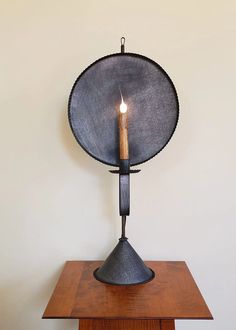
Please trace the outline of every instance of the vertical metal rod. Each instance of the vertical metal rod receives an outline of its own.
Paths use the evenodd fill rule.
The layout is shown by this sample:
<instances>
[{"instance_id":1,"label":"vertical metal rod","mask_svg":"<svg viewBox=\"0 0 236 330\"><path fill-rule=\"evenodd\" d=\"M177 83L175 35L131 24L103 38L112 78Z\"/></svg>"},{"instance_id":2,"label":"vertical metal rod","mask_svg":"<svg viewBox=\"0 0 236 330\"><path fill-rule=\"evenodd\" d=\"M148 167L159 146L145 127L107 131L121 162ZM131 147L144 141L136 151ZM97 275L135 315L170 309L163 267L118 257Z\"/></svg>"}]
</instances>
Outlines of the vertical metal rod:
<instances>
[{"instance_id":1,"label":"vertical metal rod","mask_svg":"<svg viewBox=\"0 0 236 330\"><path fill-rule=\"evenodd\" d=\"M126 238L125 233L126 221L126 217L124 214L122 217L122 233L121 238Z\"/></svg>"},{"instance_id":2,"label":"vertical metal rod","mask_svg":"<svg viewBox=\"0 0 236 330\"><path fill-rule=\"evenodd\" d=\"M122 233L121 238L124 238L122 239L126 238L125 234L126 220L126 215L122 215ZM125 37L121 37L121 53L124 53L125 51Z\"/></svg>"},{"instance_id":3,"label":"vertical metal rod","mask_svg":"<svg viewBox=\"0 0 236 330\"><path fill-rule=\"evenodd\" d=\"M125 37L122 37L121 40L121 53L124 53L125 51Z\"/></svg>"}]
</instances>

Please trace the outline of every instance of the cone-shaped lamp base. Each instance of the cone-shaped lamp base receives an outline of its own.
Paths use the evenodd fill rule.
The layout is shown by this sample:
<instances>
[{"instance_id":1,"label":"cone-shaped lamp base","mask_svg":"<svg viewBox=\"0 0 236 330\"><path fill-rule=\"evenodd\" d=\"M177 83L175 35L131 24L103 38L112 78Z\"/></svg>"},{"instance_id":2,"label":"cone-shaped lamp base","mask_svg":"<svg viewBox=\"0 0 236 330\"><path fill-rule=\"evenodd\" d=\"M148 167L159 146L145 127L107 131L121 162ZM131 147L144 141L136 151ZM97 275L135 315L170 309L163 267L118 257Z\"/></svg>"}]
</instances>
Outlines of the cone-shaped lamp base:
<instances>
[{"instance_id":1,"label":"cone-shaped lamp base","mask_svg":"<svg viewBox=\"0 0 236 330\"><path fill-rule=\"evenodd\" d=\"M119 285L129 285L140 284L148 282L152 280L155 275L153 271L147 267L139 256L129 243L126 238L120 238L119 242L111 253L100 268L96 269L94 273L95 278L100 281L110 284Z\"/></svg>"}]
</instances>

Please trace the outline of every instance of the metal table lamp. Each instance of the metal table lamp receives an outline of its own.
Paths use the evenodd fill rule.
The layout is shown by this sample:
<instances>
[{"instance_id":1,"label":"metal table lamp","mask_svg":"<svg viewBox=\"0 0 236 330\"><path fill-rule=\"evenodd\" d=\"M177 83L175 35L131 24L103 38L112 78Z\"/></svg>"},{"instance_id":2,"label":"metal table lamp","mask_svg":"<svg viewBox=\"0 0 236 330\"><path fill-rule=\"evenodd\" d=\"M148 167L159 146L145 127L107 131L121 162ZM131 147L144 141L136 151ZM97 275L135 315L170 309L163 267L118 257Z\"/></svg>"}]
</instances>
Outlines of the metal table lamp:
<instances>
[{"instance_id":1,"label":"metal table lamp","mask_svg":"<svg viewBox=\"0 0 236 330\"><path fill-rule=\"evenodd\" d=\"M145 264L129 243L125 234L126 218L130 213L130 174L140 172L136 169L131 169L132 166L140 164L152 158L164 148L174 133L178 120L179 108L177 94L174 86L168 75L157 63L146 57L137 54L125 52L125 38L121 37L121 52L103 57L92 64L78 77L72 89L69 100L69 120L71 128L76 139L83 149L91 156L102 163L118 167L118 170L109 171L119 175L119 210L122 221L122 233L118 243L101 267L94 271L95 278L102 282L117 285L131 285L145 283L153 279L155 275Z\"/></svg>"}]
</instances>

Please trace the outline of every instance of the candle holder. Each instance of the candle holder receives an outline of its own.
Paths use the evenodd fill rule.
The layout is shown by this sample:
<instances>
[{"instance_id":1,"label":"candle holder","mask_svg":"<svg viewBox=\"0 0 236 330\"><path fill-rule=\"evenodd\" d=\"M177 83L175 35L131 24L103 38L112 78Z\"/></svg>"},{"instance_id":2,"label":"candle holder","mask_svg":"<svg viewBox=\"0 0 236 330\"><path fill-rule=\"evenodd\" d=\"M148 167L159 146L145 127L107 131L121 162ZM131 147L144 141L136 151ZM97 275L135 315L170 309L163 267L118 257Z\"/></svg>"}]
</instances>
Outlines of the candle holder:
<instances>
[{"instance_id":1,"label":"candle holder","mask_svg":"<svg viewBox=\"0 0 236 330\"><path fill-rule=\"evenodd\" d=\"M159 153L167 144L173 135L178 121L179 109L178 97L173 83L161 66L147 57L137 54L125 52L125 38L121 37L121 52L103 57L99 59L82 72L75 82L69 98L69 122L73 133L80 146L92 157L105 164L118 167L118 170L110 170L111 173L119 175L119 211L121 218L121 236L118 243L101 267L94 271L95 278L102 282L117 285L131 285L145 283L153 279L155 275L153 271L147 267L128 241L125 231L126 223L126 218L130 213L130 174L141 172L139 170L130 168L136 165L144 163Z\"/></svg>"}]
</instances>

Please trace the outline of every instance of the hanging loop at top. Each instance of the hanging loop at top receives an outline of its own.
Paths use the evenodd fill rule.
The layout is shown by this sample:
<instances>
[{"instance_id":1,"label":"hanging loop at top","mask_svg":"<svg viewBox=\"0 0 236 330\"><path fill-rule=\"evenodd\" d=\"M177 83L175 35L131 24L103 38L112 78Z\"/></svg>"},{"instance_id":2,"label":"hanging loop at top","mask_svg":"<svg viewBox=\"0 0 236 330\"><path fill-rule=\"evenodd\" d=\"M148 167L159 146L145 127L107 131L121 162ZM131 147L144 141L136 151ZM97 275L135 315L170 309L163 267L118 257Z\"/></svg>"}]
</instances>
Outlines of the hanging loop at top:
<instances>
[{"instance_id":1,"label":"hanging loop at top","mask_svg":"<svg viewBox=\"0 0 236 330\"><path fill-rule=\"evenodd\" d=\"M125 51L125 37L121 37L121 53L124 53Z\"/></svg>"}]
</instances>

